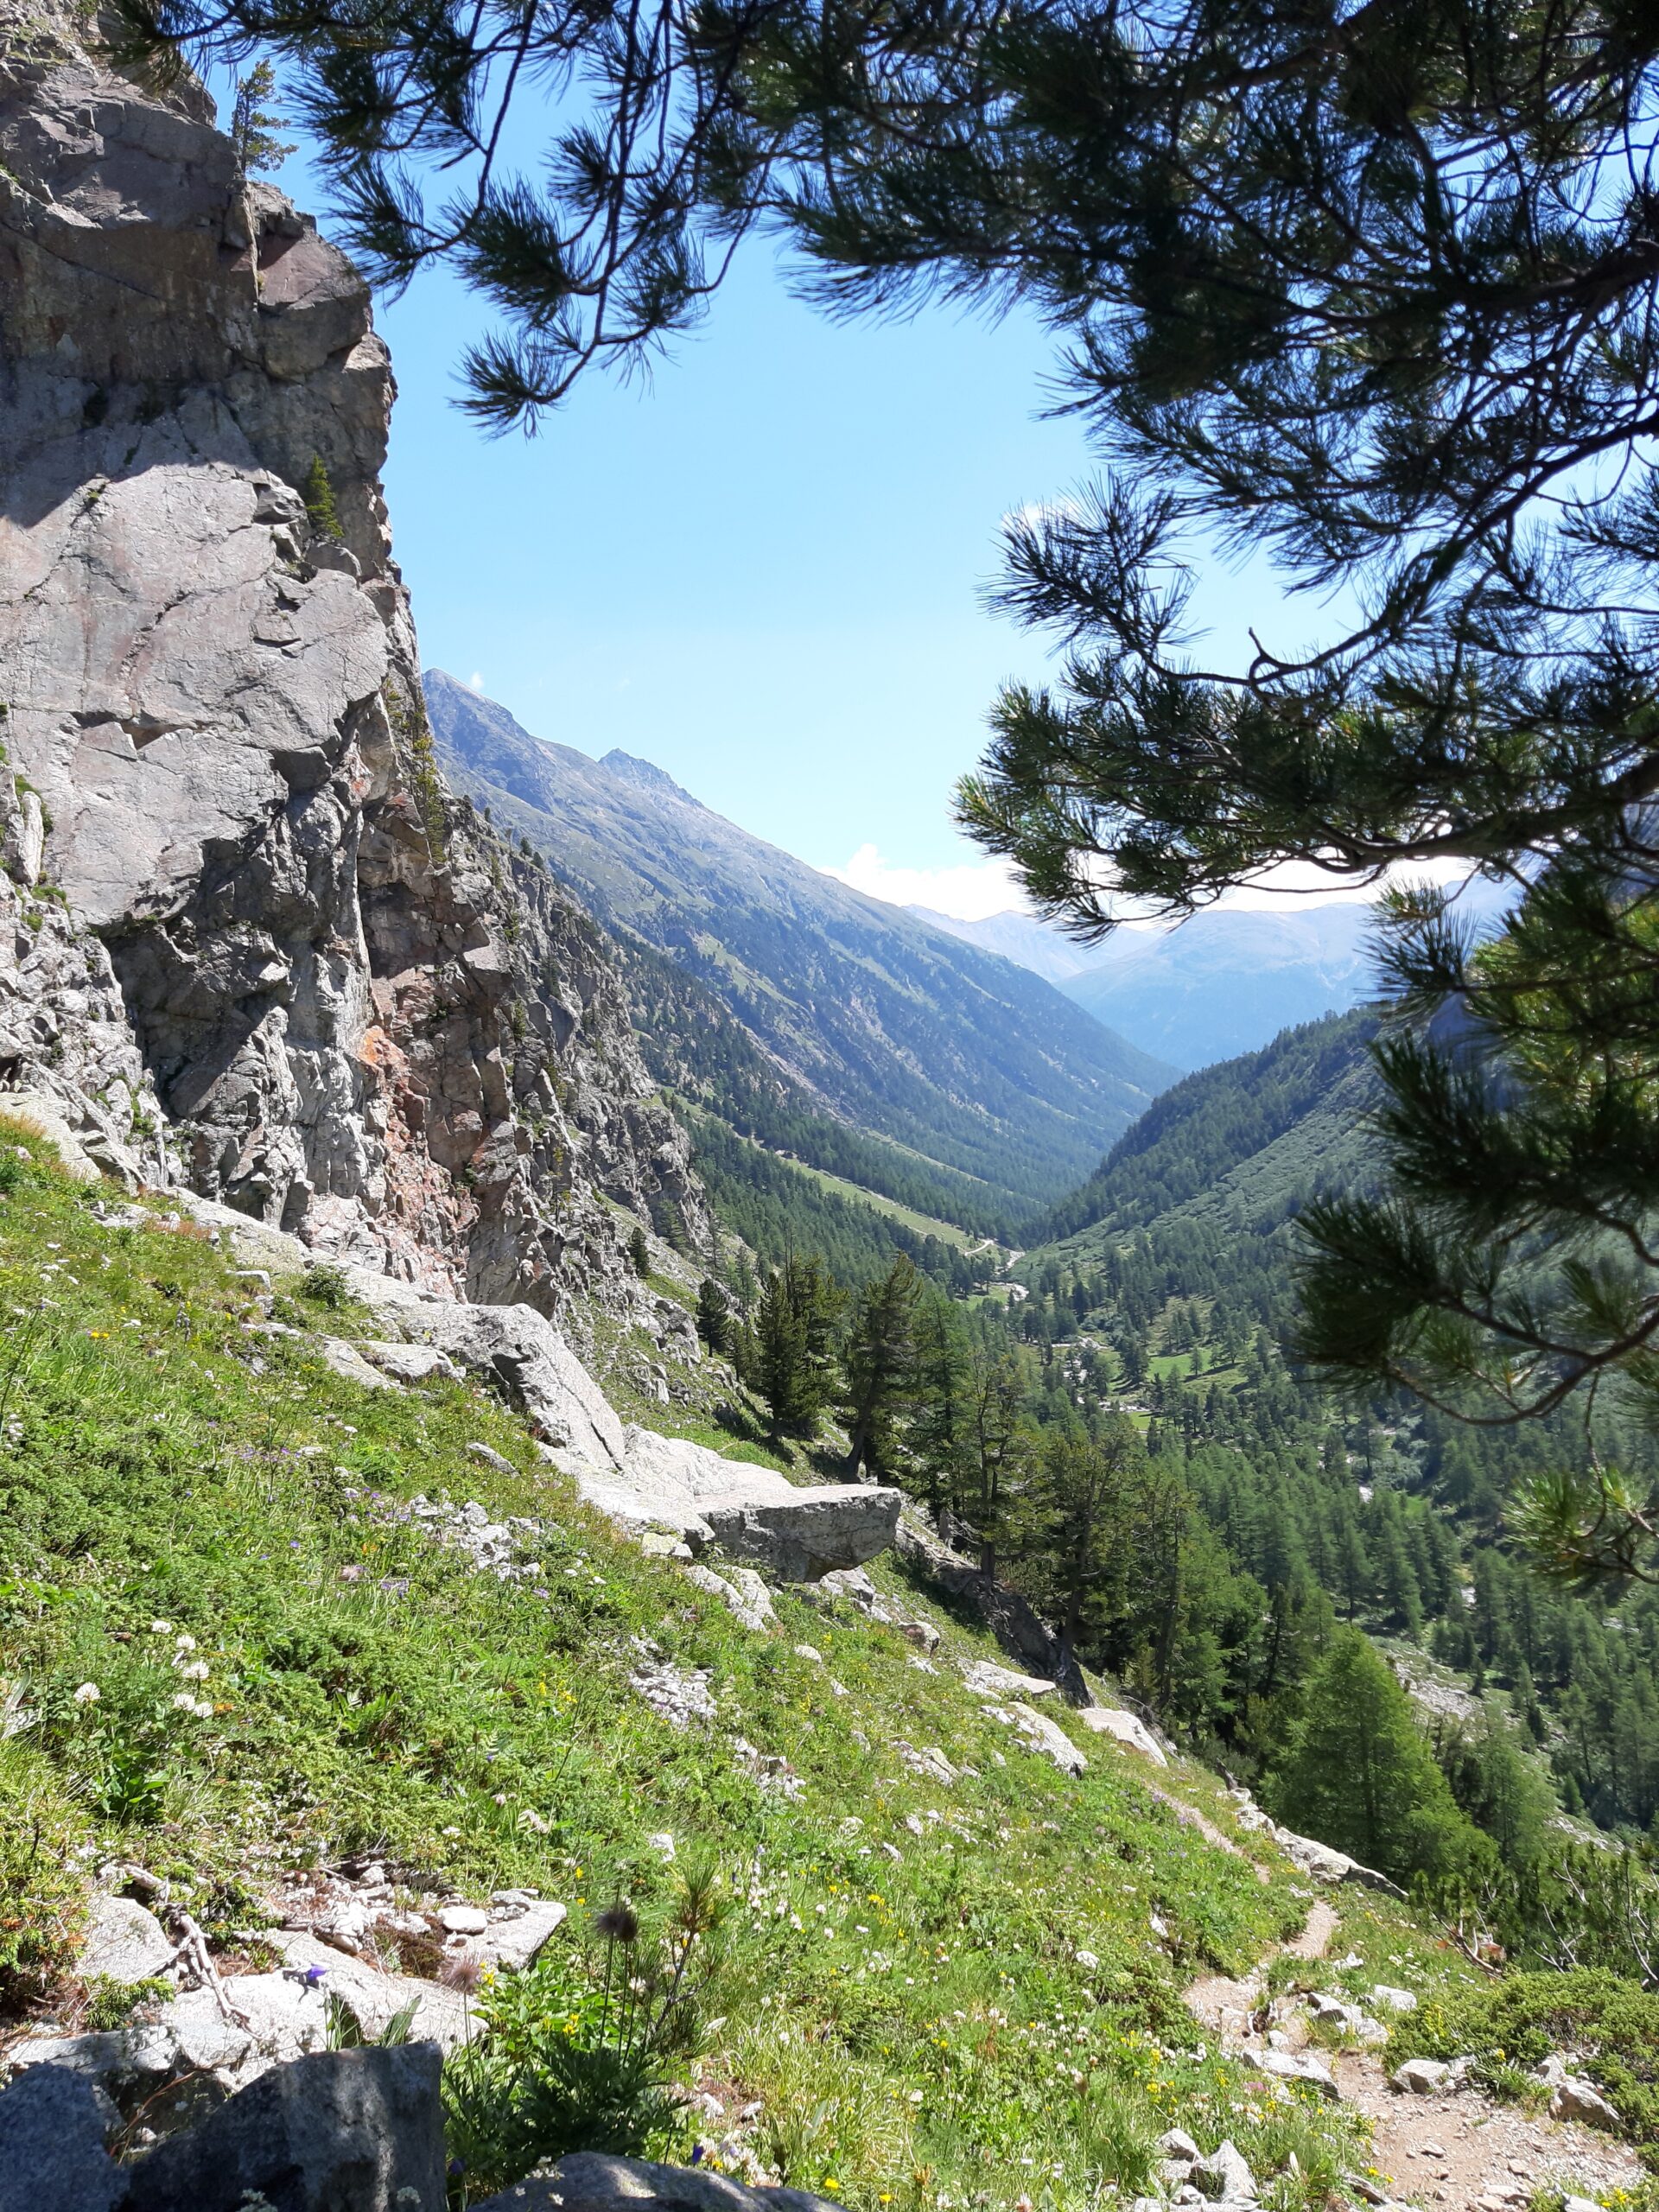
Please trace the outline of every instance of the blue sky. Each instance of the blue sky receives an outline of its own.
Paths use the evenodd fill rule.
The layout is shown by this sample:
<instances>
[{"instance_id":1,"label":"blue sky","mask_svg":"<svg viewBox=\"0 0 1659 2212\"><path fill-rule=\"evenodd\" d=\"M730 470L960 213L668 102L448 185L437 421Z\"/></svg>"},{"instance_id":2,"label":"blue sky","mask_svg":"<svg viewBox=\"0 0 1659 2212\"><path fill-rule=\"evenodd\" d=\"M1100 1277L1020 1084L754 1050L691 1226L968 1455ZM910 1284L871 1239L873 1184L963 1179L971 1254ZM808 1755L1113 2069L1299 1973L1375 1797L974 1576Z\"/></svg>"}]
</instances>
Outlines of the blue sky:
<instances>
[{"instance_id":1,"label":"blue sky","mask_svg":"<svg viewBox=\"0 0 1659 2212\"><path fill-rule=\"evenodd\" d=\"M1009 672L1041 673L1046 648L985 611L978 594L995 566L995 528L1004 509L1067 486L1088 465L1077 426L1039 417L1049 347L1033 328L929 313L909 323L836 325L791 297L765 247L741 262L702 331L632 387L595 376L534 438L486 439L453 404L458 335L481 321L477 303L448 277L426 278L381 315L400 386L387 481L399 557L413 589L424 657L499 699L532 731L598 754L615 745L653 760L712 806L821 867L842 865L861 846L927 870L982 859L950 827L950 787L981 750L987 702Z\"/></svg>"},{"instance_id":2,"label":"blue sky","mask_svg":"<svg viewBox=\"0 0 1659 2212\"><path fill-rule=\"evenodd\" d=\"M424 659L499 700L533 733L599 755L614 745L655 761L716 810L862 888L969 914L1015 904L1004 872L952 829L950 788L982 750L988 704L1003 678L1044 675L1051 645L986 611L981 593L995 571L998 519L1011 507L1061 495L1090 470L1081 426L1049 412L1055 349L1031 319L991 321L937 308L906 320L837 324L794 298L767 245L744 254L699 334L679 342L647 381L624 385L596 373L534 438L487 439L454 404L461 350L487 325L485 306L444 272L424 275L399 302L378 305L399 384L386 483L397 556L411 588ZM1217 571L1205 594L1235 637L1273 601L1257 582ZM327 226L321 196L297 156L279 181Z\"/></svg>"}]
</instances>

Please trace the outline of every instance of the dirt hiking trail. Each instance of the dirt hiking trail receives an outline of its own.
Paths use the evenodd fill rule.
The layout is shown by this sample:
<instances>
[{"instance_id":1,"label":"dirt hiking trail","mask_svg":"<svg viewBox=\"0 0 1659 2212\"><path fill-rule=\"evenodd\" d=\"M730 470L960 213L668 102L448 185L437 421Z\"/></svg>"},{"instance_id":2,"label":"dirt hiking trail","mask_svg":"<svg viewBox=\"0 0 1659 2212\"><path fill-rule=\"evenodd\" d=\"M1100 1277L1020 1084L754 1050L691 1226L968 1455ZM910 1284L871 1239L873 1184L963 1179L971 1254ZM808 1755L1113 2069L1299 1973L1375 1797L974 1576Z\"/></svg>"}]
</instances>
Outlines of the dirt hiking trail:
<instances>
[{"instance_id":1,"label":"dirt hiking trail","mask_svg":"<svg viewBox=\"0 0 1659 2212\"><path fill-rule=\"evenodd\" d=\"M1632 2191L1644 2177L1643 2169L1624 2144L1580 2124L1529 2116L1516 2107L1497 2103L1472 2087L1426 2097L1392 2090L1383 2062L1368 2051L1324 2051L1345 2102L1365 2116L1372 2128L1371 2174L1363 2177L1379 2199L1455 2208L1455 2212L1518 2212L1539 2189L1552 2188L1605 2203L1619 2190ZM1268 2016L1266 1974L1274 1956L1287 1955L1311 1961L1325 1958L1341 1924L1339 1914L1328 1901L1314 1901L1303 1929L1244 1978L1205 1977L1184 1993L1188 2008L1224 2048L1244 2055L1262 2053L1269 2025L1281 2032L1288 2050L1307 2046L1307 2019L1300 2009L1281 1999Z\"/></svg>"}]
</instances>

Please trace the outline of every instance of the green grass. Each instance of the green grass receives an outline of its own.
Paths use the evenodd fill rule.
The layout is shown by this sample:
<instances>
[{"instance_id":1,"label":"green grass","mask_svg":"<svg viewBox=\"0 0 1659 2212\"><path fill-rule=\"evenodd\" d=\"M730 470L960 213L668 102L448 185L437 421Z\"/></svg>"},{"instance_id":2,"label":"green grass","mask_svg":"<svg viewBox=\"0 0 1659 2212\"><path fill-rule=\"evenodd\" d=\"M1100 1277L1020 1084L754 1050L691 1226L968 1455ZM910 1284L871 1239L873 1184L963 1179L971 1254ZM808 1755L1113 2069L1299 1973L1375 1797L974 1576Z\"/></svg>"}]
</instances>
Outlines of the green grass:
<instances>
[{"instance_id":1,"label":"green grass","mask_svg":"<svg viewBox=\"0 0 1659 2212\"><path fill-rule=\"evenodd\" d=\"M249 1333L245 1287L201 1236L155 1225L110 1230L33 1142L0 1208L0 1675L18 1727L0 1751L0 1995L14 2018L70 2001L80 1869L116 1855L163 1873L215 1939L245 1945L280 1870L372 1847L415 1888L536 1886L573 1909L545 1971L591 1993L601 1969L591 1915L620 1892L654 1910L674 1878L645 1838L660 1829L716 1865L728 1930L696 2072L762 2107L753 2142L774 2171L858 2208L1094 2204L1109 2180L1134 2196L1163 2126L1236 2139L1286 2208L1321 2203L1354 2123L1318 2107L1270 2102L1239 2063L1202 2057L1179 1991L1193 1972L1241 1969L1301 1922L1305 1896L1275 1861L1268 1879L1201 1840L1129 1755L1089 1738L1087 1774L1068 1781L965 1696L956 1660L995 1650L946 1613L933 1673L897 1634L779 1592L778 1631L751 1636L669 1564L646 1559L579 1505L514 1416L469 1386L374 1392L333 1377L303 1340ZM501 1583L397 1515L415 1493L445 1493L541 1523L524 1541L541 1574ZM641 1636L678 1666L709 1668L719 1719L677 1732L628 1687ZM951 1788L912 1774L892 1747L901 1738L967 1769ZM737 1739L790 1762L798 1794L763 1791ZM1180 1766L1157 1782L1224 1814L1214 1777ZM685 2155L694 2121L684 2116L655 2145ZM512 1464L507 1476L467 1455L477 1440Z\"/></svg>"}]
</instances>

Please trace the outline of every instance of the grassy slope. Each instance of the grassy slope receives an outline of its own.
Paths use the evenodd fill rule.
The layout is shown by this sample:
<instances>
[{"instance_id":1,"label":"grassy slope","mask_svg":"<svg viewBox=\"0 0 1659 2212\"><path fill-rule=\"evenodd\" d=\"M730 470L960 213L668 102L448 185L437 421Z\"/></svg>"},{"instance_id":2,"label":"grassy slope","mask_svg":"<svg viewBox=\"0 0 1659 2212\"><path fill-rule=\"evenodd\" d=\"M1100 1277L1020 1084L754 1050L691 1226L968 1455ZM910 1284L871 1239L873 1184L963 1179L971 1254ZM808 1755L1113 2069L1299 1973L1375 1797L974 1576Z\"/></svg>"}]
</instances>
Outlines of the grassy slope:
<instances>
[{"instance_id":1,"label":"grassy slope","mask_svg":"<svg viewBox=\"0 0 1659 2212\"><path fill-rule=\"evenodd\" d=\"M1319 2203L1346 2121L1318 2107L1265 2102L1236 2063L1198 2058L1178 1991L1192 1971L1243 1966L1300 1922L1306 1897L1269 1854L1266 1875L1198 1839L1132 1757L1093 1738L1078 1782L1022 1748L963 1693L955 1660L990 1649L948 1615L935 1674L893 1633L780 1596L779 1630L750 1636L668 1564L646 1559L575 1503L515 1418L469 1387L374 1392L334 1377L303 1339L251 1336L243 1283L200 1236L155 1224L111 1230L35 1146L25 1166L5 1137L16 1180L0 1199L0 1663L20 1724L0 1755L0 1989L72 2012L77 1868L117 1854L167 1874L218 1941L246 1952L269 1876L371 1844L420 1888L536 1885L572 1904L568 1970L578 1978L590 1911L623 1889L647 1904L672 1878L645 1838L658 1829L717 1856L734 1904L734 1936L705 2069L765 2105L761 2148L788 2176L861 2206L1083 2202L1114 2176L1134 2195L1157 2128L1178 2120L1208 2143L1230 2133L1264 2174L1300 2160L1277 2202ZM503 1585L391 1517L401 1499L443 1491L538 1519L539 1580ZM710 1668L719 1719L677 1733L628 1688L639 1634L681 1666ZM1386 1979L1433 1982L1456 1969L1390 1908L1354 1907L1344 1933ZM734 1747L738 1736L793 1764L799 1799L761 1793ZM891 1747L899 1737L977 1770L950 1789L910 1774ZM1158 1782L1226 1821L1214 1777L1180 1767ZM181 1693L176 1638L184 1634L207 1675ZM477 1440L512 1464L505 1476L467 1455Z\"/></svg>"}]
</instances>

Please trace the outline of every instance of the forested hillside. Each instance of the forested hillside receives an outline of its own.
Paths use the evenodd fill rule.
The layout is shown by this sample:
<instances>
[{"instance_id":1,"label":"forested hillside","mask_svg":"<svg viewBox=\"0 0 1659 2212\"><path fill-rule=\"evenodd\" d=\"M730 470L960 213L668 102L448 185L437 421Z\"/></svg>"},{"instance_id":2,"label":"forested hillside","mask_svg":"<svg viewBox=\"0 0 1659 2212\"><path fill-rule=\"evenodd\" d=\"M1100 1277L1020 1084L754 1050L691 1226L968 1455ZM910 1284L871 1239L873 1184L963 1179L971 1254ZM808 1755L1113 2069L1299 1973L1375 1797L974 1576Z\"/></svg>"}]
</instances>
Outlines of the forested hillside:
<instances>
[{"instance_id":1,"label":"forested hillside","mask_svg":"<svg viewBox=\"0 0 1659 2212\"><path fill-rule=\"evenodd\" d=\"M791 1084L770 1109L790 1123L764 1131L817 1166L966 1229L1011 1233L1072 1186L1173 1073L1092 1021L1039 979L844 887L712 814L652 766L616 753L601 761L531 737L502 709L435 671L425 678L429 709L445 772L499 823L529 840L618 937L639 938L707 988ZM681 1030L656 1046L660 1057L696 1063L710 1104L727 1083L702 1039ZM751 1109L755 1088L748 1071L735 1079L734 1127ZM828 1135L831 1121L878 1143L849 1146ZM658 992L658 1014L676 1019L668 994Z\"/></svg>"},{"instance_id":2,"label":"forested hillside","mask_svg":"<svg viewBox=\"0 0 1659 2212\"><path fill-rule=\"evenodd\" d=\"M1174 1455L1231 1562L1270 1591L1319 1586L1348 1620L1422 1645L1463 1678L1465 1706L1496 1690L1554 1770L1564 1803L1605 1825L1646 1833L1659 1814L1659 1594L1635 1584L1587 1600L1543 1583L1510 1542L1503 1507L1521 1476L1585 1460L1583 1422L1562 1417L1483 1430L1384 1393L1361 1405L1336 1401L1294 1363L1298 1209L1319 1190L1363 1186L1367 1173L1368 1019L1356 1013L1288 1032L1267 1050L1192 1076L1162 1096L1052 1224L1057 1234L1021 1263L1030 1294L1013 1318L1019 1335L1105 1403L1130 1407L1160 1453ZM1652 1471L1657 1463L1649 1439L1613 1431L1628 1464Z\"/></svg>"},{"instance_id":3,"label":"forested hillside","mask_svg":"<svg viewBox=\"0 0 1659 2212\"><path fill-rule=\"evenodd\" d=\"M1342 1402L1303 1375L1294 1358L1298 1211L1320 1188L1363 1182L1370 1023L1355 1014L1290 1030L1265 1051L1192 1077L1159 1099L1058 1217L1064 1233L1024 1255L1014 1286L950 1297L950 1282L849 1267L832 1235L796 1240L786 1265L730 1273L726 1345L784 1432L839 1454L838 1420L868 1469L907 1486L1051 1622L1084 1663L1111 1675L1173 1734L1325 1833L1297 1796L1296 1751L1319 1719L1343 1631L1361 1631L1419 1688L1416 1724L1432 1772L1418 1845L1364 1841L1398 1876L1471 1882L1484 1916L1523 1950L1541 1942L1539 1899L1587 1879L1563 1821L1575 1816L1637 1843L1659 1818L1659 1594L1636 1589L1588 1600L1542 1582L1511 1542L1503 1511L1517 1476L1583 1458L1582 1431L1565 1419L1484 1432L1393 1398ZM1651 1446L1630 1439L1635 1465L1656 1465Z\"/></svg>"},{"instance_id":4,"label":"forested hillside","mask_svg":"<svg viewBox=\"0 0 1659 2212\"><path fill-rule=\"evenodd\" d=\"M1096 1226L1105 1232L1146 1227L1177 1211L1265 1231L1313 1190L1363 1173L1364 1141L1361 1120L1371 1085L1365 1049L1375 1027L1366 1016L1351 1013L1285 1031L1264 1049L1192 1075L1166 1091L1117 1143L1090 1179L1052 1212L1042 1233L1045 1243L1076 1236Z\"/></svg>"}]
</instances>

